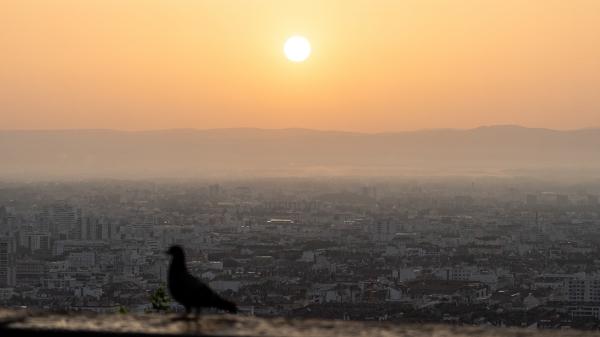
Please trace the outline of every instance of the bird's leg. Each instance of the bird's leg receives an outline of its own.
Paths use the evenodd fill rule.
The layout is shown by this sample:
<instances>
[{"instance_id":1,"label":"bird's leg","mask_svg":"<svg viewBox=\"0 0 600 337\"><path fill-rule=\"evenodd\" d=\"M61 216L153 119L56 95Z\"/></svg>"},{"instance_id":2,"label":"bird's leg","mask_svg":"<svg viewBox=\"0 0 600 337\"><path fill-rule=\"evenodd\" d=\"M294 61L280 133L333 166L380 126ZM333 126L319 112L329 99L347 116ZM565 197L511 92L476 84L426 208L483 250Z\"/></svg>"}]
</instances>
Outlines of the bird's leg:
<instances>
[{"instance_id":1,"label":"bird's leg","mask_svg":"<svg viewBox=\"0 0 600 337\"><path fill-rule=\"evenodd\" d=\"M198 307L199 308L195 308L194 323L195 321L196 327L196 332L197 334L201 334L202 326L200 319L202 309Z\"/></svg>"},{"instance_id":2,"label":"bird's leg","mask_svg":"<svg viewBox=\"0 0 600 337\"><path fill-rule=\"evenodd\" d=\"M191 308L186 306L185 308L185 312L183 312L181 316L173 318L172 320L175 321L185 321L189 320L189 315L191 311Z\"/></svg>"},{"instance_id":3,"label":"bird's leg","mask_svg":"<svg viewBox=\"0 0 600 337\"><path fill-rule=\"evenodd\" d=\"M183 316L185 320L188 320L192 309L190 306L185 306L185 312L184 316Z\"/></svg>"}]
</instances>

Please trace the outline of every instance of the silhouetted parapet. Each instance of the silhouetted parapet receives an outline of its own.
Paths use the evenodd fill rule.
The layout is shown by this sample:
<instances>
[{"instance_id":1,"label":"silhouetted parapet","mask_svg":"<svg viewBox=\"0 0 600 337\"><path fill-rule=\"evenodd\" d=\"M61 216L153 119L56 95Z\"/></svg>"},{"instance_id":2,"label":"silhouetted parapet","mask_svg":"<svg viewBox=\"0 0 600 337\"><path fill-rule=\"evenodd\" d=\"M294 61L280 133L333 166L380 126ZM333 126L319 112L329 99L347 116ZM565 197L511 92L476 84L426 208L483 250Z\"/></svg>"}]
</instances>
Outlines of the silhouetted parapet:
<instances>
[{"instance_id":1,"label":"silhouetted parapet","mask_svg":"<svg viewBox=\"0 0 600 337\"><path fill-rule=\"evenodd\" d=\"M166 336L174 334L196 336L211 336L320 337L465 337L500 337L517 336L521 337L566 336L600 336L600 333L569 330L508 329L465 327L452 327L440 325L404 325L388 323L372 323L326 320L302 320L278 318L261 318L239 315L207 315L195 320L177 320L175 315L148 314L141 315L119 314L63 314L4 310L0 310L0 337L23 336L47 337L62 336L86 336L90 337L111 336Z\"/></svg>"}]
</instances>

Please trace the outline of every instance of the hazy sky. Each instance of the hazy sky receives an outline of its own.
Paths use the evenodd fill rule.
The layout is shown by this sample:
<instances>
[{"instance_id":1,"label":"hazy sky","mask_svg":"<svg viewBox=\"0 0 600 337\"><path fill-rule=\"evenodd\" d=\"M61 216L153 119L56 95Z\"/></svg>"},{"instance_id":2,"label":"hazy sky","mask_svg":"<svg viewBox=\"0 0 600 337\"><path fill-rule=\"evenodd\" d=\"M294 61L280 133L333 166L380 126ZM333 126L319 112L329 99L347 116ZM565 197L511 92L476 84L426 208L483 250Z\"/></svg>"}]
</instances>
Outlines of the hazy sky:
<instances>
[{"instance_id":1,"label":"hazy sky","mask_svg":"<svg viewBox=\"0 0 600 337\"><path fill-rule=\"evenodd\" d=\"M0 6L0 129L93 128L141 129L247 127L276 128L293 127L366 131L387 131L447 127L465 128L493 124L512 124L563 129L600 126L600 0L464 0L316 1L150 0L3 0ZM298 33L310 39L314 53L305 63L292 63L283 56L282 46L287 37Z\"/></svg>"}]
</instances>

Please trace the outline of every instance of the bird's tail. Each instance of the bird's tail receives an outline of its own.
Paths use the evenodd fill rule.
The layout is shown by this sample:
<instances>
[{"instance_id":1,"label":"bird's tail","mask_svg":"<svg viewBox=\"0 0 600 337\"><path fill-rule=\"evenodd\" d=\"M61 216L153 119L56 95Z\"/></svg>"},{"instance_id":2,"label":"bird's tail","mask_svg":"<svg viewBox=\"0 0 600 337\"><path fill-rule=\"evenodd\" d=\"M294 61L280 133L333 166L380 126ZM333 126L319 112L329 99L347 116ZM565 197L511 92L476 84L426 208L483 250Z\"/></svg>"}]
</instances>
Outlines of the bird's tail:
<instances>
[{"instance_id":1,"label":"bird's tail","mask_svg":"<svg viewBox=\"0 0 600 337\"><path fill-rule=\"evenodd\" d=\"M237 313L238 311L237 305L233 302L227 300L220 297L218 297L215 306L218 309L224 310L229 312L232 313Z\"/></svg>"}]
</instances>

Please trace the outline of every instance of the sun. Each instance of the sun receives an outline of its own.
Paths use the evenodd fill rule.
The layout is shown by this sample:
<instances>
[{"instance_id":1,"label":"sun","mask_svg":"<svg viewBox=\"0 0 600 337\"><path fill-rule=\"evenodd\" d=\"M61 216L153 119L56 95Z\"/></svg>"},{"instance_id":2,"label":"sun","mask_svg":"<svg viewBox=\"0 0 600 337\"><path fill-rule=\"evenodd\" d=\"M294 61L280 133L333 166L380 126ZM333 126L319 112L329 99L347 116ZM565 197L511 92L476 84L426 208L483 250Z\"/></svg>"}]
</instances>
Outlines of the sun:
<instances>
[{"instance_id":1,"label":"sun","mask_svg":"<svg viewBox=\"0 0 600 337\"><path fill-rule=\"evenodd\" d=\"M297 62L301 62L306 60L310 56L311 50L311 46L309 42L305 37L301 36L292 36L285 41L284 48L284 52L286 56L290 61Z\"/></svg>"}]
</instances>

